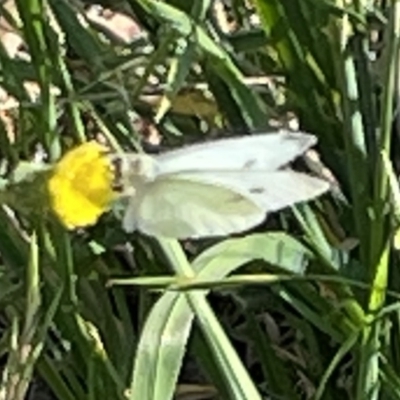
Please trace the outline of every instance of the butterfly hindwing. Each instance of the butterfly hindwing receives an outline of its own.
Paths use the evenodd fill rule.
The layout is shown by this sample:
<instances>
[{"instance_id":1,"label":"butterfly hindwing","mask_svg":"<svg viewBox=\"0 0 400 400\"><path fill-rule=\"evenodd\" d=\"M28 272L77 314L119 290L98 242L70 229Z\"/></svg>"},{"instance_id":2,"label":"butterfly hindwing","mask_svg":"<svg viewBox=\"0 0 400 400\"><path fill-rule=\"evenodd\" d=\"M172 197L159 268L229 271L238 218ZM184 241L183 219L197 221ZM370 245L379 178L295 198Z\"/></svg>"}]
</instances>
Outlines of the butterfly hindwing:
<instances>
[{"instance_id":1,"label":"butterfly hindwing","mask_svg":"<svg viewBox=\"0 0 400 400\"><path fill-rule=\"evenodd\" d=\"M261 222L265 217L265 212L256 204L240 193L226 188L186 179L179 176L169 176L158 179L147 185L144 191L131 199L124 221L124 228L129 231L136 229L153 236L165 236L177 238L195 238L227 235L231 233L243 231Z\"/></svg>"}]
</instances>

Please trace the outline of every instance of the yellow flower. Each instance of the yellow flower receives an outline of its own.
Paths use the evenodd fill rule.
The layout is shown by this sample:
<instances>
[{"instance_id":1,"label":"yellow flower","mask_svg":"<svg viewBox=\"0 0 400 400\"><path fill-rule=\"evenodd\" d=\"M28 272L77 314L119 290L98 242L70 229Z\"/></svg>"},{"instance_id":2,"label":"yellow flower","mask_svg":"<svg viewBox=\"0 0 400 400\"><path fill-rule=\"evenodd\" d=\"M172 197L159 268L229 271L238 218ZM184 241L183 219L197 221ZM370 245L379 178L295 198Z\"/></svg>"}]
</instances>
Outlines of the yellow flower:
<instances>
[{"instance_id":1,"label":"yellow flower","mask_svg":"<svg viewBox=\"0 0 400 400\"><path fill-rule=\"evenodd\" d=\"M48 182L48 189L50 197L51 207L60 220L68 229L72 229L94 224L97 220L109 207L115 195L112 189L112 184L114 176L112 164L106 153L107 148L93 141L83 144L71 150L56 164Z\"/></svg>"}]
</instances>

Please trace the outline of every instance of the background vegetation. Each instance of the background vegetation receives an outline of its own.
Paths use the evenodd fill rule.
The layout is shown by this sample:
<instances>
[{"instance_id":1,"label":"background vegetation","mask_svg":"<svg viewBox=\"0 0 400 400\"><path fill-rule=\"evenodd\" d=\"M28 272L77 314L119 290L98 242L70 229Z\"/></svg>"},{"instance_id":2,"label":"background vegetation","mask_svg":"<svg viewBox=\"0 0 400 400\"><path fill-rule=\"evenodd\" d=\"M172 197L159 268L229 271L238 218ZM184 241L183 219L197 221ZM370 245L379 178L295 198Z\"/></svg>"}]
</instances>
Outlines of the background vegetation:
<instances>
[{"instance_id":1,"label":"background vegetation","mask_svg":"<svg viewBox=\"0 0 400 400\"><path fill-rule=\"evenodd\" d=\"M15 201L0 208L0 350L2 365L0 399L139 399L143 400L192 399L400 399L399 255L396 238L399 208L396 173L399 163L397 104L399 59L400 1L291 0L171 1L129 0L103 4L135 19L124 37L121 19L116 30L92 16L111 19L77 0L18 0L2 3L0 34L1 99L0 110L0 163L3 182L22 161L56 161L69 147L93 137L108 142L112 147L132 151L141 144L151 152L162 142L162 148L296 124L319 137L318 152L325 166L321 173L336 178L331 193L319 201L279 213L255 231L232 238L180 243L124 234L113 215L107 215L94 227L74 232L66 232L54 222L39 218L45 205L34 203L37 189L33 183ZM22 38L22 46L13 48L10 38Z\"/></svg>"}]
</instances>

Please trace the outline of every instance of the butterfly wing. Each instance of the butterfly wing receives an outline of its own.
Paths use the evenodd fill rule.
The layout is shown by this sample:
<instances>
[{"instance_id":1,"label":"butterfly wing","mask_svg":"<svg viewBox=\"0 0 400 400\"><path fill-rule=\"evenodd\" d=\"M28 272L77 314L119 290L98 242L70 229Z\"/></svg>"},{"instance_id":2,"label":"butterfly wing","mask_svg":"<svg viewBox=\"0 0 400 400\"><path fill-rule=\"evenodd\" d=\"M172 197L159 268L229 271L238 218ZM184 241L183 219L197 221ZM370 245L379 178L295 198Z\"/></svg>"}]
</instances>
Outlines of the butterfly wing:
<instances>
[{"instance_id":1,"label":"butterfly wing","mask_svg":"<svg viewBox=\"0 0 400 400\"><path fill-rule=\"evenodd\" d=\"M225 139L184 147L180 149L166 152L154 157L159 164L159 174L167 174L185 171L230 170L260 170L273 171L293 160L297 156L303 153L316 143L316 138L312 135L304 133L293 133L286 131L281 131L273 133Z\"/></svg>"},{"instance_id":2,"label":"butterfly wing","mask_svg":"<svg viewBox=\"0 0 400 400\"><path fill-rule=\"evenodd\" d=\"M222 173L218 171L173 174L159 177L154 181L145 185L131 200L124 218L123 226L125 230L130 231L137 229L149 235L171 237L180 239L219 236L228 235L232 233L244 231L262 222L268 213L315 197L327 190L329 185L323 180L289 170L271 171L235 171Z\"/></svg>"},{"instance_id":3,"label":"butterfly wing","mask_svg":"<svg viewBox=\"0 0 400 400\"><path fill-rule=\"evenodd\" d=\"M224 187L187 179L178 174L159 178L147 184L132 197L124 217L123 226L126 231L138 230L149 235L169 237L181 239L218 236L227 235L231 233L243 231L262 222L265 217L265 211L244 195Z\"/></svg>"},{"instance_id":4,"label":"butterfly wing","mask_svg":"<svg viewBox=\"0 0 400 400\"><path fill-rule=\"evenodd\" d=\"M266 212L276 211L294 204L312 199L319 196L329 189L330 185L324 180L311 176L307 174L294 171L290 169L285 170L271 171L204 171L178 174L183 178L193 181L205 183L209 185L227 188L234 192L240 193L256 204Z\"/></svg>"}]
</instances>

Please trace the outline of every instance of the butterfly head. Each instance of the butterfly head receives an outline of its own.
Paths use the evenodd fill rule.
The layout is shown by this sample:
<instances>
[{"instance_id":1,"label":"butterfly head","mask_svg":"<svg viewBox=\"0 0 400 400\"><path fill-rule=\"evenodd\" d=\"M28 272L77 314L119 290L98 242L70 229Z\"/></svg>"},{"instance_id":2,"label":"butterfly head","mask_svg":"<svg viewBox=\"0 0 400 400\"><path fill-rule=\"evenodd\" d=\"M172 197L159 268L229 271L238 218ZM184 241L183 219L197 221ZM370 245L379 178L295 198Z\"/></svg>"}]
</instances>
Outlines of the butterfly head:
<instances>
[{"instance_id":1,"label":"butterfly head","mask_svg":"<svg viewBox=\"0 0 400 400\"><path fill-rule=\"evenodd\" d=\"M156 177L158 173L158 165L154 158L145 154L124 154L122 155L116 155L112 157L112 161L114 170L114 177L113 186L114 190L124 196L129 196L134 195L139 188L149 182L153 181Z\"/></svg>"}]
</instances>

